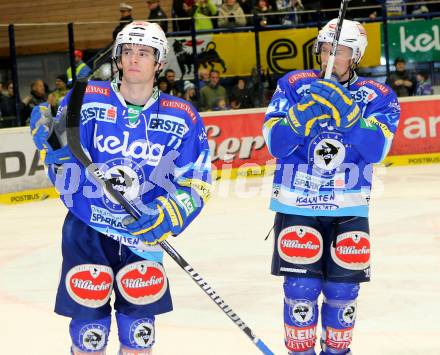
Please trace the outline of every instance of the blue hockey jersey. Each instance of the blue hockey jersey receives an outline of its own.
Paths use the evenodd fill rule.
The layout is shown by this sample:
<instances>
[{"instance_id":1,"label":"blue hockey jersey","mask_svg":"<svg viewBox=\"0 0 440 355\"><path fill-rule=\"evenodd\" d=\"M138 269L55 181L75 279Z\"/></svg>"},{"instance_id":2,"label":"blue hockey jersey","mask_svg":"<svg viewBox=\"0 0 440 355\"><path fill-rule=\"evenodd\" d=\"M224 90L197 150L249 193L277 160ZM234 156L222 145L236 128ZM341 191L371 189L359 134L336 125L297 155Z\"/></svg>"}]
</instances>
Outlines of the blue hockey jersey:
<instances>
[{"instance_id":1,"label":"blue hockey jersey","mask_svg":"<svg viewBox=\"0 0 440 355\"><path fill-rule=\"evenodd\" d=\"M81 110L80 137L82 147L105 176L125 198L142 210L142 206L159 196L173 196L183 206L187 217L184 228L198 215L210 193L210 175L211 163L205 128L199 115L192 105L182 99L161 93L155 88L151 97L138 114L133 115L132 107L128 106L120 94L116 83L90 81L87 86ZM96 230L124 244L136 249L138 253L143 250L143 256L151 260L162 261L162 252L160 246L148 246L128 233L122 221L127 214L123 207L104 192L102 187L87 173L80 162L49 166L49 177L61 195L61 199L69 210L82 221ZM56 123L63 119L70 96L70 92L59 107Z\"/></svg>"},{"instance_id":2,"label":"blue hockey jersey","mask_svg":"<svg viewBox=\"0 0 440 355\"><path fill-rule=\"evenodd\" d=\"M320 128L320 132L316 136L301 137L293 132L286 120L288 109L299 102L302 97L310 94L310 84L319 78L319 71L311 70L290 72L281 78L267 110L263 128L263 134L270 153L277 158L270 208L278 212L308 216L356 216L367 217L370 195L373 164L382 161L390 149L394 133L397 127L400 115L400 107L395 93L387 86L370 79L359 77L355 74L346 87L359 106L362 116L354 128L347 132L340 132L330 126Z\"/></svg>"}]
</instances>

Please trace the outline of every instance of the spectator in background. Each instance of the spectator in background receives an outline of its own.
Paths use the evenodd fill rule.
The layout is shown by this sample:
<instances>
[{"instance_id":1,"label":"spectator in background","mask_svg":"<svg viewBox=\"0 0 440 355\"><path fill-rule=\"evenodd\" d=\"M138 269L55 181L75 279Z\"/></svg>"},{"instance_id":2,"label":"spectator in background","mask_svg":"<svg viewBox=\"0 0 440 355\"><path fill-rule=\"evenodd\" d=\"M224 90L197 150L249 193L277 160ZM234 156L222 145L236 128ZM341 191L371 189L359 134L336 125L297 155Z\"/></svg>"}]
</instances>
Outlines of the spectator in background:
<instances>
[{"instance_id":1,"label":"spectator in background","mask_svg":"<svg viewBox=\"0 0 440 355\"><path fill-rule=\"evenodd\" d=\"M223 3L223 0L212 0L212 1L216 7L217 8L217 12L219 11Z\"/></svg>"},{"instance_id":2,"label":"spectator in background","mask_svg":"<svg viewBox=\"0 0 440 355\"><path fill-rule=\"evenodd\" d=\"M420 2L422 4L416 4L408 6L408 13L410 13L414 15L429 13L431 11L423 0L416 0L416 2ZM412 0L411 2L413 2Z\"/></svg>"},{"instance_id":3,"label":"spectator in background","mask_svg":"<svg viewBox=\"0 0 440 355\"><path fill-rule=\"evenodd\" d=\"M239 109L241 108L237 98L236 98L232 96L229 99L230 109L234 110Z\"/></svg>"},{"instance_id":4,"label":"spectator in background","mask_svg":"<svg viewBox=\"0 0 440 355\"><path fill-rule=\"evenodd\" d=\"M216 70L212 70L210 73L210 80L208 84L203 87L200 91L200 100L199 104L200 106L200 110L205 111L212 110L217 107L220 99L224 99L226 102L227 95L226 91L224 87L220 85L220 73Z\"/></svg>"},{"instance_id":5,"label":"spectator in background","mask_svg":"<svg viewBox=\"0 0 440 355\"><path fill-rule=\"evenodd\" d=\"M197 96L195 88L195 86L192 82L188 81L185 81L184 84L184 90L183 99L191 103L197 108L198 108Z\"/></svg>"},{"instance_id":6,"label":"spectator in background","mask_svg":"<svg viewBox=\"0 0 440 355\"><path fill-rule=\"evenodd\" d=\"M167 93L174 96L181 97L182 95L182 91L179 86L180 83L175 80L176 76L175 71L171 69L167 69L164 74L166 81L167 79L168 87L168 91Z\"/></svg>"},{"instance_id":7,"label":"spectator in background","mask_svg":"<svg viewBox=\"0 0 440 355\"><path fill-rule=\"evenodd\" d=\"M237 2L237 0L225 0L219 11L219 16L222 16L218 20L218 27L223 27L230 28L242 26L246 26L246 16L245 18L243 10Z\"/></svg>"},{"instance_id":8,"label":"spectator in background","mask_svg":"<svg viewBox=\"0 0 440 355\"><path fill-rule=\"evenodd\" d=\"M2 95L0 99L0 113L2 120L1 127L8 127L15 126L16 122L16 116L17 116L15 99L12 79L6 85L7 92L6 95ZM19 113L20 121L21 125L25 125L26 117L23 117L23 113L24 105L22 101L20 101L19 106Z\"/></svg>"},{"instance_id":9,"label":"spectator in background","mask_svg":"<svg viewBox=\"0 0 440 355\"><path fill-rule=\"evenodd\" d=\"M257 0L254 9L255 15L256 13L257 24L262 27L269 25L277 24L277 20L278 16L274 16L266 15L268 13L274 12L272 8L268 3L267 0Z\"/></svg>"},{"instance_id":10,"label":"spectator in background","mask_svg":"<svg viewBox=\"0 0 440 355\"><path fill-rule=\"evenodd\" d=\"M406 6L406 0L385 0L387 11L387 16L391 17L396 16L401 16L406 15L407 11Z\"/></svg>"},{"instance_id":11,"label":"spectator in background","mask_svg":"<svg viewBox=\"0 0 440 355\"><path fill-rule=\"evenodd\" d=\"M149 13L148 20L161 20L157 22L165 33L167 33L168 29L168 19L165 13L161 8L159 4L159 0L146 0L147 6L149 10Z\"/></svg>"},{"instance_id":12,"label":"spectator in background","mask_svg":"<svg viewBox=\"0 0 440 355\"><path fill-rule=\"evenodd\" d=\"M83 62L83 52L80 50L75 50L74 53L74 57L76 69L75 71L77 79L86 78L92 74L92 70L90 68L87 64ZM70 65L66 72L68 81L68 86L71 86L73 82L72 73L72 72Z\"/></svg>"},{"instance_id":13,"label":"spectator in background","mask_svg":"<svg viewBox=\"0 0 440 355\"><path fill-rule=\"evenodd\" d=\"M427 72L421 72L417 74L416 73L416 78L417 82L416 91L415 95L418 96L427 95L431 95L434 93L433 90L429 76Z\"/></svg>"},{"instance_id":14,"label":"spectator in background","mask_svg":"<svg viewBox=\"0 0 440 355\"><path fill-rule=\"evenodd\" d=\"M121 17L120 18L120 24L114 29L113 34L113 40L115 40L117 35L125 26L133 21L132 13L133 7L126 3L120 3L119 9Z\"/></svg>"},{"instance_id":15,"label":"spectator in background","mask_svg":"<svg viewBox=\"0 0 440 355\"><path fill-rule=\"evenodd\" d=\"M158 80L158 87L161 92L168 93L169 89L168 88L168 82L166 78L164 77L160 77Z\"/></svg>"},{"instance_id":16,"label":"spectator in background","mask_svg":"<svg viewBox=\"0 0 440 355\"><path fill-rule=\"evenodd\" d=\"M412 96L414 92L415 86L415 80L413 76L406 70L406 62L404 58L399 57L396 58L394 63L395 65L395 72L390 74L390 75L386 80L386 84L390 86L396 93L398 97Z\"/></svg>"},{"instance_id":17,"label":"spectator in background","mask_svg":"<svg viewBox=\"0 0 440 355\"><path fill-rule=\"evenodd\" d=\"M194 2L194 0L173 0L173 17L178 18L187 18L192 17ZM173 27L175 31L191 31L191 20L173 20Z\"/></svg>"},{"instance_id":18,"label":"spectator in background","mask_svg":"<svg viewBox=\"0 0 440 355\"><path fill-rule=\"evenodd\" d=\"M68 91L67 84L67 76L63 74L62 74L58 76L57 75L55 82L55 90L54 90L48 95L47 102L49 103L51 110L52 116L55 117L57 113L58 108L62 100L66 95Z\"/></svg>"},{"instance_id":19,"label":"spectator in background","mask_svg":"<svg viewBox=\"0 0 440 355\"><path fill-rule=\"evenodd\" d=\"M219 98L217 101L217 102L212 109L214 111L229 110L230 108L225 98Z\"/></svg>"},{"instance_id":20,"label":"spectator in background","mask_svg":"<svg viewBox=\"0 0 440 355\"><path fill-rule=\"evenodd\" d=\"M53 96L54 101L54 105L55 105L57 109L62 100L66 95L68 91L67 84L67 77L65 74L61 74L56 77L55 84L55 90L51 92L52 93L48 96ZM56 110L55 113L56 115Z\"/></svg>"},{"instance_id":21,"label":"spectator in background","mask_svg":"<svg viewBox=\"0 0 440 355\"><path fill-rule=\"evenodd\" d=\"M203 67L200 67L198 71L199 81L199 87L200 89L209 83L210 79L210 73L208 69Z\"/></svg>"},{"instance_id":22,"label":"spectator in background","mask_svg":"<svg viewBox=\"0 0 440 355\"><path fill-rule=\"evenodd\" d=\"M292 12L287 15L280 15L281 20L281 24L286 25L293 25L298 24L302 22L302 15L297 12L304 11L304 7L301 0L279 0L276 2L278 11L283 12Z\"/></svg>"},{"instance_id":23,"label":"spectator in background","mask_svg":"<svg viewBox=\"0 0 440 355\"><path fill-rule=\"evenodd\" d=\"M194 5L191 12L193 17L195 21L195 30L209 30L214 28L214 24L212 19L209 17L217 15L217 8L214 3L210 0L197 0Z\"/></svg>"},{"instance_id":24,"label":"spectator in background","mask_svg":"<svg viewBox=\"0 0 440 355\"><path fill-rule=\"evenodd\" d=\"M411 8L411 12L412 14L415 9L417 12L417 8L421 7L425 7L428 8L430 14L431 13L436 13L440 12L440 3L438 2L434 2L432 1L427 4L426 3L424 0L414 0L418 2L425 3L424 5L413 5L412 10ZM438 14L436 14L432 16L435 17L439 17ZM415 2L413 1L412 1L410 2Z\"/></svg>"},{"instance_id":25,"label":"spectator in background","mask_svg":"<svg viewBox=\"0 0 440 355\"><path fill-rule=\"evenodd\" d=\"M260 107L265 103L261 101L261 93L264 97L264 91L268 84L264 80L264 72L260 66L260 78L259 77L257 67L252 67L251 74L249 80L247 84L247 89L251 95L252 101L252 107ZM261 78L261 82L259 79Z\"/></svg>"},{"instance_id":26,"label":"spectator in background","mask_svg":"<svg viewBox=\"0 0 440 355\"><path fill-rule=\"evenodd\" d=\"M229 99L230 105L232 109L247 108L252 108L253 104L251 94L246 85L246 81L242 78L238 78L237 83L233 88Z\"/></svg>"},{"instance_id":27,"label":"spectator in background","mask_svg":"<svg viewBox=\"0 0 440 355\"><path fill-rule=\"evenodd\" d=\"M47 101L47 97L48 87L42 79L38 79L32 82L30 87L31 91L30 90L30 95L27 96L22 100L24 105L21 118L22 120L22 125L28 124L28 120L33 108L38 105L42 103Z\"/></svg>"}]
</instances>

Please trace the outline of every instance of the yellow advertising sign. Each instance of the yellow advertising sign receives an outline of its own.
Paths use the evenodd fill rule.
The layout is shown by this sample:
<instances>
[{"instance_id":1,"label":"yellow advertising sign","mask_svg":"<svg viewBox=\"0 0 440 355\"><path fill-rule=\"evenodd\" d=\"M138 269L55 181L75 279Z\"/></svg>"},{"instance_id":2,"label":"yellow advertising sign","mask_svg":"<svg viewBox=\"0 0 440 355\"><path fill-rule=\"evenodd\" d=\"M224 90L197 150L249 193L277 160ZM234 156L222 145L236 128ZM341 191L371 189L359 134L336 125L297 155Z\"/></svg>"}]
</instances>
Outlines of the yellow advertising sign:
<instances>
[{"instance_id":1,"label":"yellow advertising sign","mask_svg":"<svg viewBox=\"0 0 440 355\"><path fill-rule=\"evenodd\" d=\"M270 72L283 73L294 70L299 70L315 68L320 68L316 61L313 52L314 43L318 32L317 28L309 28L305 29L298 29L280 30L261 33L261 62L263 68L269 68Z\"/></svg>"},{"instance_id":2,"label":"yellow advertising sign","mask_svg":"<svg viewBox=\"0 0 440 355\"><path fill-rule=\"evenodd\" d=\"M363 58L360 64L361 67L371 67L380 65L381 51L382 44L381 23L370 23L368 24L364 24L364 29L365 27L367 33L368 43L367 49Z\"/></svg>"},{"instance_id":3,"label":"yellow advertising sign","mask_svg":"<svg viewBox=\"0 0 440 355\"><path fill-rule=\"evenodd\" d=\"M268 70L272 73L284 73L292 70L301 69L319 68L313 50L314 42L318 32L317 28L294 29L259 32L259 36L261 65L265 72ZM256 65L256 57L255 34L251 32L237 33L215 34L211 36L200 37L200 47L198 44L199 59L203 65L203 59L210 57L217 59L211 64L225 76L248 76ZM369 42L366 52L361 63L362 68L380 65L381 45L381 32L379 23L365 24ZM226 71L221 64L223 61Z\"/></svg>"}]
</instances>

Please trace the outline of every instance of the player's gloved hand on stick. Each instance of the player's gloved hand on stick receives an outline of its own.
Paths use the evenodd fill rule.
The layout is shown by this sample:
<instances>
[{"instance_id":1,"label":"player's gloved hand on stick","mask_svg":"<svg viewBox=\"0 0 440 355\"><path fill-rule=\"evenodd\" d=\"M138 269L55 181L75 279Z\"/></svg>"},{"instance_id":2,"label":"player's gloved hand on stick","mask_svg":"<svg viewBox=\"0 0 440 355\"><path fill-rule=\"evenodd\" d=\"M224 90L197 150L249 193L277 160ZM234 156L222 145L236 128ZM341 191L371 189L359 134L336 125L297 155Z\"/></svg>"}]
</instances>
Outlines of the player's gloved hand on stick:
<instances>
[{"instance_id":1,"label":"player's gloved hand on stick","mask_svg":"<svg viewBox=\"0 0 440 355\"><path fill-rule=\"evenodd\" d=\"M133 235L138 237L147 244L154 245L164 240L171 235L177 235L182 231L186 214L182 206L171 197L167 198L162 196L158 197L150 203L146 205L148 212L141 215L139 219L135 221L130 215L124 218L123 222L129 232Z\"/></svg>"},{"instance_id":2,"label":"player's gloved hand on stick","mask_svg":"<svg viewBox=\"0 0 440 355\"><path fill-rule=\"evenodd\" d=\"M344 132L352 129L361 116L361 112L357 104L347 89L337 82L325 79L321 79L312 83L310 88L311 96L321 104L329 109L332 117L330 124L335 126L340 131Z\"/></svg>"},{"instance_id":3,"label":"player's gloved hand on stick","mask_svg":"<svg viewBox=\"0 0 440 355\"><path fill-rule=\"evenodd\" d=\"M300 136L313 136L318 133L319 125L329 121L331 117L327 108L316 102L309 94L301 99L298 103L291 107L288 111L287 120L290 126L295 133Z\"/></svg>"},{"instance_id":4,"label":"player's gloved hand on stick","mask_svg":"<svg viewBox=\"0 0 440 355\"><path fill-rule=\"evenodd\" d=\"M52 116L50 105L47 103L43 103L33 108L30 120L30 127L33 140L40 154L40 158L46 165L51 164L60 164L73 162L74 160L73 156L68 147L68 146L61 147L58 139L55 133L55 126L56 124Z\"/></svg>"}]
</instances>

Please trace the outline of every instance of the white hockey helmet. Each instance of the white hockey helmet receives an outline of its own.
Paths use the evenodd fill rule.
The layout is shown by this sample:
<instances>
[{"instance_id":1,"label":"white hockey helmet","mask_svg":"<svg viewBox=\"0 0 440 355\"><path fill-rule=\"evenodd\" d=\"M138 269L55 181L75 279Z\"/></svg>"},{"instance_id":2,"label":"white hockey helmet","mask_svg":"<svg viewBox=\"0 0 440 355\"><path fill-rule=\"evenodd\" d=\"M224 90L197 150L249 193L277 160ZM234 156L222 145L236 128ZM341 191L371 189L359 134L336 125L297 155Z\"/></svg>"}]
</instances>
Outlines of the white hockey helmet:
<instances>
[{"instance_id":1,"label":"white hockey helmet","mask_svg":"<svg viewBox=\"0 0 440 355\"><path fill-rule=\"evenodd\" d=\"M112 59L116 60L121 56L123 44L134 44L150 46L156 50L156 58L158 63L165 63L166 61L168 50L168 43L165 34L160 26L156 23L152 23L144 21L134 21L126 26L118 33L113 46Z\"/></svg>"},{"instance_id":2,"label":"white hockey helmet","mask_svg":"<svg viewBox=\"0 0 440 355\"><path fill-rule=\"evenodd\" d=\"M352 49L352 58L355 64L359 63L365 52L368 43L367 40L367 35L363 26L358 21L343 20L343 23L339 39L339 44L346 46ZM315 54L319 54L322 43L332 43L334 37L338 19L331 19L319 32L315 44L314 50Z\"/></svg>"}]
</instances>

